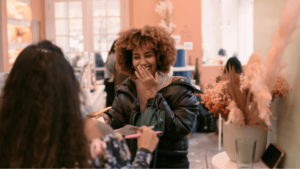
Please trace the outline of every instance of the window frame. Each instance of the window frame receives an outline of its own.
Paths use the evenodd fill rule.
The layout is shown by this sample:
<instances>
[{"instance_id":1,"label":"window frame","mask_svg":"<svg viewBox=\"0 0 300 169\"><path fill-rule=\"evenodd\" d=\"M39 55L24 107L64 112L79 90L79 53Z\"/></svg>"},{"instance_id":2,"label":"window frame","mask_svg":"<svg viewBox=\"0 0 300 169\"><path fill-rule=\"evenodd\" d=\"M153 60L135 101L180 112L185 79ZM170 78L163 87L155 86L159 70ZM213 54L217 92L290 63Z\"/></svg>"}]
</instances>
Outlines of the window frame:
<instances>
[{"instance_id":1,"label":"window frame","mask_svg":"<svg viewBox=\"0 0 300 169\"><path fill-rule=\"evenodd\" d=\"M95 56L95 53L98 52L101 54L103 52L109 52L110 47L108 43L108 37L106 37L107 47L107 51L94 50L94 35L98 35L93 33L94 27L93 19L98 17L94 17L93 14L93 0L45 0L45 10L46 32L46 38L55 44L56 44L56 38L57 37L55 30L55 5L53 5L57 2L69 2L80 1L82 5L82 20L83 28L82 26L83 40L83 52L79 52L84 55L85 51L89 53L89 56L93 54ZM120 30L129 29L129 0L105 0L108 1L119 1L120 9L120 16L116 17L120 17ZM91 71L96 75L96 71L105 71L105 67L96 67L95 61L95 57L91 64L88 64L88 76L91 77ZM106 35L112 35L106 29ZM77 71L80 71L80 68L73 68ZM67 52L63 52L69 54L73 52ZM71 58L69 55L69 59L71 63ZM106 15L106 18L111 17ZM89 79L89 85L91 82ZM107 22L106 27L107 29ZM105 8L107 9L107 6Z\"/></svg>"}]
</instances>

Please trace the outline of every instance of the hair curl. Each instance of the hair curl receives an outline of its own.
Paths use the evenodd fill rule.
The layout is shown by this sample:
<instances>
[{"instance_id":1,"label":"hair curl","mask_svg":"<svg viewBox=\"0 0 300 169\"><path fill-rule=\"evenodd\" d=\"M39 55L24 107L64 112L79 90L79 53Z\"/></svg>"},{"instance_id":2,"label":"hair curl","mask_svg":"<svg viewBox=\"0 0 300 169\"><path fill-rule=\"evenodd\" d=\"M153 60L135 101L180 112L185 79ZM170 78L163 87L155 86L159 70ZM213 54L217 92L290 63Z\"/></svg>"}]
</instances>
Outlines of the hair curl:
<instances>
[{"instance_id":1,"label":"hair curl","mask_svg":"<svg viewBox=\"0 0 300 169\"><path fill-rule=\"evenodd\" d=\"M175 41L164 28L159 27L155 26L149 26L147 25L140 29L136 28L130 29L119 33L119 37L115 45L115 51L116 69L122 73L131 77L135 77L134 71L132 68L132 50L139 46L145 45L150 48L154 49L157 55L157 61L161 63L157 65L157 70L164 73L168 73L170 70L170 66L175 64L177 54L175 46Z\"/></svg>"},{"instance_id":2,"label":"hair curl","mask_svg":"<svg viewBox=\"0 0 300 169\"><path fill-rule=\"evenodd\" d=\"M73 69L64 57L60 48L52 44L47 40L36 45L32 45L26 48L19 54L7 79L1 95L0 116L0 168L59 168L64 167L68 168L81 167L88 167L88 158L87 141L84 132L84 122L81 115L79 95L80 93L80 86L74 75Z\"/></svg>"}]
</instances>

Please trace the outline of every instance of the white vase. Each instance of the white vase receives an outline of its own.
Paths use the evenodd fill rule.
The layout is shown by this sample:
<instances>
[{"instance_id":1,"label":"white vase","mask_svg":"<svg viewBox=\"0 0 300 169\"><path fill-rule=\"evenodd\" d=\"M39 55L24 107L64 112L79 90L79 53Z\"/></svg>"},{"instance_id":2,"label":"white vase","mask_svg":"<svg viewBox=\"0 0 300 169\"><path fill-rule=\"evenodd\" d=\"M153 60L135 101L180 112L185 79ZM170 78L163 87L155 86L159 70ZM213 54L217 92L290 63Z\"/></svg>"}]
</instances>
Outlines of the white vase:
<instances>
[{"instance_id":1,"label":"white vase","mask_svg":"<svg viewBox=\"0 0 300 169\"><path fill-rule=\"evenodd\" d=\"M264 152L265 152L267 140L267 131L262 129L257 128L246 125L244 128L240 128L235 124L231 123L226 125L224 120L223 122L223 142L224 148L228 156L231 160L232 161L236 162L236 153L235 140L239 138L251 138L256 139L256 143L255 156L254 162L256 162L260 160Z\"/></svg>"}]
</instances>

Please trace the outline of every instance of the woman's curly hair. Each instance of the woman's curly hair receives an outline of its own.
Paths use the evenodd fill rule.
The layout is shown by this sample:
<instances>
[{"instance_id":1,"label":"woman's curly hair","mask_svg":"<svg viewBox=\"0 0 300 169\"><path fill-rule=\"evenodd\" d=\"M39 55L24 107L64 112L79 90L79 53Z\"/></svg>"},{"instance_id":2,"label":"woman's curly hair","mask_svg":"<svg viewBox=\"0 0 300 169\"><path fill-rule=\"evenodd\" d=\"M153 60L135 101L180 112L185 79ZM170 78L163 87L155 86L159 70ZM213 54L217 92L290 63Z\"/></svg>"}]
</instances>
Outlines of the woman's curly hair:
<instances>
[{"instance_id":1,"label":"woman's curly hair","mask_svg":"<svg viewBox=\"0 0 300 169\"><path fill-rule=\"evenodd\" d=\"M80 93L80 87L79 83L75 77L73 69L64 57L61 49L54 45L48 41L43 41L36 45L32 45L25 48L18 56L2 90L0 102L0 168L62 168L89 167L88 160L87 140L84 133L84 122L81 116L79 95Z\"/></svg>"},{"instance_id":2,"label":"woman's curly hair","mask_svg":"<svg viewBox=\"0 0 300 169\"><path fill-rule=\"evenodd\" d=\"M145 45L150 48L154 49L157 55L157 63L162 63L157 65L157 70L164 73L168 73L170 70L170 66L175 64L176 58L176 54L177 56L175 45L175 41L164 28L159 27L155 26L150 26L146 25L146 26L140 29L136 28L133 28L119 33L119 37L115 45L115 51L116 69L122 73L131 77L135 77L134 70L132 67L132 50L139 46Z\"/></svg>"}]
</instances>

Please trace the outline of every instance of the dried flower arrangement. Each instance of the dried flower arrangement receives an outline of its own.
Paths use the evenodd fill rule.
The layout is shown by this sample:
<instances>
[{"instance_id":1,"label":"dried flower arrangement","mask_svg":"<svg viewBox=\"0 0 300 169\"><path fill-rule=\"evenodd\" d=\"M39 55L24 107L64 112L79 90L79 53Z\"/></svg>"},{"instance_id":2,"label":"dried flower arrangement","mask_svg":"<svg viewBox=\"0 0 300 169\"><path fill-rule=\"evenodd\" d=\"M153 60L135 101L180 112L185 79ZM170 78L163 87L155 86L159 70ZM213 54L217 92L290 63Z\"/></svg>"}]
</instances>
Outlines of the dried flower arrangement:
<instances>
[{"instance_id":1,"label":"dried flower arrangement","mask_svg":"<svg viewBox=\"0 0 300 169\"><path fill-rule=\"evenodd\" d=\"M172 2L169 0L161 0L158 5L157 3L156 6L155 10L162 18L161 23L159 25L163 27L171 34L172 34L176 26L177 25L173 24L173 12L172 14L173 7Z\"/></svg>"},{"instance_id":2,"label":"dried flower arrangement","mask_svg":"<svg viewBox=\"0 0 300 169\"><path fill-rule=\"evenodd\" d=\"M229 111L230 110L226 109L229 104L230 98L229 98L227 90L226 85L228 82L229 81L220 81L219 83L215 82L214 82L210 85L205 87L204 94L200 94L201 97L203 101L202 102L208 110L212 113L213 113L214 117L217 117L219 113L225 120L227 120Z\"/></svg>"},{"instance_id":3,"label":"dried flower arrangement","mask_svg":"<svg viewBox=\"0 0 300 169\"><path fill-rule=\"evenodd\" d=\"M291 91L291 87L289 87L289 85L286 81L284 77L285 76L279 75L278 75L276 80L275 83L275 84L272 91L271 90L272 98L272 102L275 98L280 97L286 97L287 94L290 89Z\"/></svg>"},{"instance_id":4,"label":"dried flower arrangement","mask_svg":"<svg viewBox=\"0 0 300 169\"><path fill-rule=\"evenodd\" d=\"M202 103L215 115L221 114L223 118L228 122L225 123L232 123L236 124L240 127L247 125L268 130L270 130L265 126L259 124L271 125L270 121L272 113L270 106L272 101L277 97L285 97L291 89L283 76L278 73L286 66L282 60L284 48L289 44L291 36L296 27L296 22L300 14L300 1L288 1L283 11L279 22L279 26L277 29L267 56L266 65L262 58L257 54L252 54L248 62L245 75L238 75L233 68L221 76L223 81L219 82L214 82L204 90L204 94L201 94L203 101Z\"/></svg>"}]
</instances>

